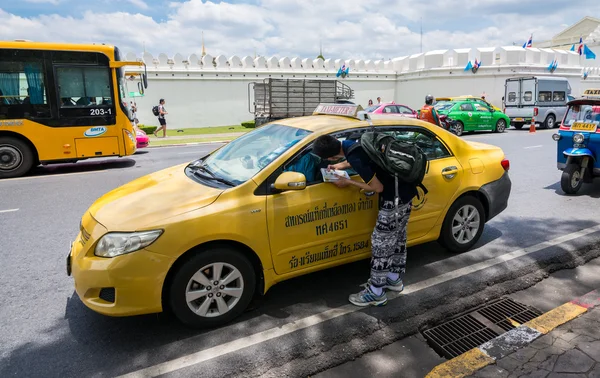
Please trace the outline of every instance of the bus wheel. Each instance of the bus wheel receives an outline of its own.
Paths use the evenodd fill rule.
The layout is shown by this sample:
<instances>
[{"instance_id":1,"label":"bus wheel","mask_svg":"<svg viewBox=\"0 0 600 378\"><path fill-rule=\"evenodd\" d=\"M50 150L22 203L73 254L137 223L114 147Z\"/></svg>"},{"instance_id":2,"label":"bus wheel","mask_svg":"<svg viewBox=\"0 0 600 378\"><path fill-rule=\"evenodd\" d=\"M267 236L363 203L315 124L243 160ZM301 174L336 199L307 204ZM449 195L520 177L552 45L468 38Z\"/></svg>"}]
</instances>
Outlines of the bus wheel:
<instances>
[{"instance_id":1,"label":"bus wheel","mask_svg":"<svg viewBox=\"0 0 600 378\"><path fill-rule=\"evenodd\" d=\"M10 137L0 137L0 178L7 178L23 176L32 168L34 159L33 153L28 145L24 142L18 139Z\"/></svg>"}]
</instances>

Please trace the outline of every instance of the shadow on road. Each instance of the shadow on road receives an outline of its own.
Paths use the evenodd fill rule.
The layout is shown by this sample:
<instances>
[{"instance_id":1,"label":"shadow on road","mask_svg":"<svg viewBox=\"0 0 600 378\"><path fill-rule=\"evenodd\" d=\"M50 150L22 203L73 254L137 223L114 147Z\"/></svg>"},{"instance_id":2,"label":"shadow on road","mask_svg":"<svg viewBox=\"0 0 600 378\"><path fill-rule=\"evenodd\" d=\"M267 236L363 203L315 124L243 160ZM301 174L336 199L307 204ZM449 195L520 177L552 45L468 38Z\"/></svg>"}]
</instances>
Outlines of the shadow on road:
<instances>
[{"instance_id":1,"label":"shadow on road","mask_svg":"<svg viewBox=\"0 0 600 378\"><path fill-rule=\"evenodd\" d=\"M28 340L15 349L7 353L0 364L0 376L112 376L150 366L274 327L278 327L292 320L346 305L348 294L358 291L360 286L368 277L370 261L364 260L282 282L275 286L238 320L222 328L202 331L186 328L166 314L150 315L122 318L111 318L97 314L86 308L74 293L66 301L64 317L58 318L54 327L42 333L39 340ZM241 352L256 363L264 353L274 357L282 366L290 359L314 358L316 354L328 352L334 357L338 346L345 348L333 363L338 364L376 347L378 343L389 342L406 336L431 319L439 319L452 314L444 305L457 312L473 296L495 284L517 280L522 276L560 261L570 261L578 257L580 252L554 247L553 253L542 251L522 258L513 265L507 263L414 293L405 295L391 301L384 307L367 309L327 322L327 332L315 327L296 332L292 338ZM453 255L434 243L409 248L406 285L503 255L508 252L597 225L589 221L571 222L567 224L561 219L547 219L542 222L535 218L505 217L489 224L475 249L460 255ZM529 229L525 240L511 232L512 227ZM229 370L233 368L222 363L223 375L236 374ZM390 327L395 330L382 336L375 333ZM256 366L257 371L269 366Z\"/></svg>"},{"instance_id":2,"label":"shadow on road","mask_svg":"<svg viewBox=\"0 0 600 378\"><path fill-rule=\"evenodd\" d=\"M555 193L561 196L575 198L579 197L583 197L600 198L600 179L596 178L592 183L584 183L578 193L574 195L569 195L565 194L561 187L560 181L548 186L543 188L549 190L554 190ZM557 171L557 177L560 178L561 171Z\"/></svg>"},{"instance_id":3,"label":"shadow on road","mask_svg":"<svg viewBox=\"0 0 600 378\"><path fill-rule=\"evenodd\" d=\"M44 166L39 166L33 169L27 177L44 176L59 174L63 174L87 172L116 169L129 168L136 165L136 161L129 158L111 158L104 160L80 161L75 163L65 164L55 164Z\"/></svg>"}]
</instances>

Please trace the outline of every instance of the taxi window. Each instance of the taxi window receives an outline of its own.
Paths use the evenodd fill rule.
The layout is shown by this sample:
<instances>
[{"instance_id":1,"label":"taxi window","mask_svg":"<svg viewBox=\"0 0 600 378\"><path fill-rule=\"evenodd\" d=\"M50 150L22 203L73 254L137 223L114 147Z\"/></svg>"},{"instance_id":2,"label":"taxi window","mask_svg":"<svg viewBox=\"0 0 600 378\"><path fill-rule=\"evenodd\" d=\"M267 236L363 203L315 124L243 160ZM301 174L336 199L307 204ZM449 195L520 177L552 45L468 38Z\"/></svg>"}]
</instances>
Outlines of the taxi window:
<instances>
[{"instance_id":1,"label":"taxi window","mask_svg":"<svg viewBox=\"0 0 600 378\"><path fill-rule=\"evenodd\" d=\"M444 158L451 156L451 153L437 137L428 133L412 129L408 129L402 130L401 129L390 131L390 132L396 139L415 144L420 147L427 156L428 160L432 160Z\"/></svg>"},{"instance_id":2,"label":"taxi window","mask_svg":"<svg viewBox=\"0 0 600 378\"><path fill-rule=\"evenodd\" d=\"M576 106L571 106L568 110L563 123L567 126L571 126L575 122L582 122L600 124L600 106L584 105L578 105Z\"/></svg>"},{"instance_id":3,"label":"taxi window","mask_svg":"<svg viewBox=\"0 0 600 378\"><path fill-rule=\"evenodd\" d=\"M254 130L234 140L207 157L204 163L207 168L218 177L225 179L238 185L248 180L267 166L281 155L312 133L306 130L277 124L270 124Z\"/></svg>"},{"instance_id":4,"label":"taxi window","mask_svg":"<svg viewBox=\"0 0 600 378\"><path fill-rule=\"evenodd\" d=\"M472 104L468 103L464 103L460 105L460 110L463 111L473 111L473 107Z\"/></svg>"},{"instance_id":5,"label":"taxi window","mask_svg":"<svg viewBox=\"0 0 600 378\"><path fill-rule=\"evenodd\" d=\"M489 112L490 112L490 108L482 103L476 102L475 104L474 102L475 109L476 111Z\"/></svg>"}]
</instances>

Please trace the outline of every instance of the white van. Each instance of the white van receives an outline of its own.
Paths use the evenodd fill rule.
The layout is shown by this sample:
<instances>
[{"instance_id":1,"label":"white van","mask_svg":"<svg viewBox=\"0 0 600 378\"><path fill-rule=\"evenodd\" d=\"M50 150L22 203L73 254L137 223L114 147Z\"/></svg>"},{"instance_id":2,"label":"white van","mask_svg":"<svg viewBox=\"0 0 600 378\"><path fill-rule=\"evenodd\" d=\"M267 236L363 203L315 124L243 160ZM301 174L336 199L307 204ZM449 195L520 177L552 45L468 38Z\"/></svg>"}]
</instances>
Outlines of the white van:
<instances>
[{"instance_id":1,"label":"white van","mask_svg":"<svg viewBox=\"0 0 600 378\"><path fill-rule=\"evenodd\" d=\"M563 118L566 112L571 90L568 79L563 77L540 76L524 77L506 79L505 86L505 95L503 101L505 114L511 119L511 125L520 130L525 124L529 125L533 116L537 127L539 123L542 128L553 128L558 126Z\"/></svg>"}]
</instances>

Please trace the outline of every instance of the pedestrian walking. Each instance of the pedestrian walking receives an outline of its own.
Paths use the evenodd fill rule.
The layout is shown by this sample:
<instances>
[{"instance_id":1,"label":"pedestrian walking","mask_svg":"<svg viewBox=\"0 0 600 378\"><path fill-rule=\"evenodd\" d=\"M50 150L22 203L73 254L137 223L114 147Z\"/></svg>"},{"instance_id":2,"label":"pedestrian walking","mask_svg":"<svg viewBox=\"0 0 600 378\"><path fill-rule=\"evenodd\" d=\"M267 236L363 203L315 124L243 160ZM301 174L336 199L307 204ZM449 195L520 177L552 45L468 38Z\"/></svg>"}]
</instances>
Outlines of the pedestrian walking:
<instances>
[{"instance_id":1,"label":"pedestrian walking","mask_svg":"<svg viewBox=\"0 0 600 378\"><path fill-rule=\"evenodd\" d=\"M167 125L165 117L166 114L168 114L164 107L165 101L164 99L160 99L158 109L158 118L160 126L157 130L154 131L154 132L155 137L158 137L158 132L162 130L163 132L163 138L167 137L166 136Z\"/></svg>"},{"instance_id":2,"label":"pedestrian walking","mask_svg":"<svg viewBox=\"0 0 600 378\"><path fill-rule=\"evenodd\" d=\"M344 162L328 166L328 169L344 170L351 168L357 172L364 182L355 181L341 177L332 183L340 188L354 186L369 192L375 192L379 194L379 210L375 227L371 237L371 244L372 254L370 276L363 290L349 296L349 301L353 304L359 306L367 306L372 305L379 306L387 304L386 289L398 292L402 291L404 287L402 279L405 272L407 252L406 248L407 234L407 225L412 207L412 200L417 194L416 186L395 180L394 176L381 168L371 160L361 145L352 147L357 142L348 140L342 142L330 135L326 135L316 138L313 147L313 153L324 159L333 160L347 158ZM398 193L398 207L394 202Z\"/></svg>"}]
</instances>

